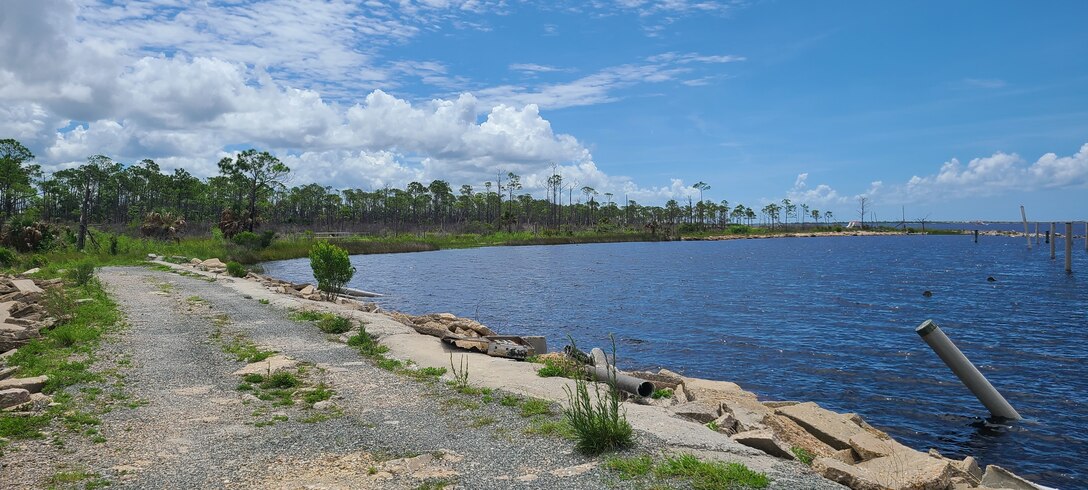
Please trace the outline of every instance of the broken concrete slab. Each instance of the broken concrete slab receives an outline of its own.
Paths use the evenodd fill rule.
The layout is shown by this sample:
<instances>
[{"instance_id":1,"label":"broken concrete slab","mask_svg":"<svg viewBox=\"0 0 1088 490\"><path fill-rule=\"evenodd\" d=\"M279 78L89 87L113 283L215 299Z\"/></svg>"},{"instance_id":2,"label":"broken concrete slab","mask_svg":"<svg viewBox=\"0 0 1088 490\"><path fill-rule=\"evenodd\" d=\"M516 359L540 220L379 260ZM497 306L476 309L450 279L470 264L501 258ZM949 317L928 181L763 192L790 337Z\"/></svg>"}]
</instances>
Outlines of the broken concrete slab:
<instances>
[{"instance_id":1,"label":"broken concrete slab","mask_svg":"<svg viewBox=\"0 0 1088 490\"><path fill-rule=\"evenodd\" d=\"M681 404L670 408L669 411L673 415L695 421L704 424L711 422L723 415L720 403L712 401L705 401L697 400Z\"/></svg>"},{"instance_id":2,"label":"broken concrete slab","mask_svg":"<svg viewBox=\"0 0 1088 490\"><path fill-rule=\"evenodd\" d=\"M984 473L981 479L981 485L987 487L1018 490L1042 490L1039 486L1034 484L1027 480L999 466L993 465L987 465Z\"/></svg>"},{"instance_id":3,"label":"broken concrete slab","mask_svg":"<svg viewBox=\"0 0 1088 490\"><path fill-rule=\"evenodd\" d=\"M298 361L282 355L276 355L262 361L251 363L233 373L235 375L259 374L264 375L272 374L279 371L297 366Z\"/></svg>"},{"instance_id":4,"label":"broken concrete slab","mask_svg":"<svg viewBox=\"0 0 1088 490\"><path fill-rule=\"evenodd\" d=\"M915 452L914 450L897 442L889 437L881 437L867 431L862 431L850 437L848 442L850 446L863 461L891 455L898 453Z\"/></svg>"},{"instance_id":5,"label":"broken concrete slab","mask_svg":"<svg viewBox=\"0 0 1088 490\"><path fill-rule=\"evenodd\" d=\"M0 380L6 379L10 377L18 370L18 366L9 367L0 369Z\"/></svg>"},{"instance_id":6,"label":"broken concrete slab","mask_svg":"<svg viewBox=\"0 0 1088 490\"><path fill-rule=\"evenodd\" d=\"M764 418L764 424L775 432L775 434L785 441L792 447L798 447L816 456L832 456L837 451L811 434L792 419L782 415L770 414Z\"/></svg>"},{"instance_id":7,"label":"broken concrete slab","mask_svg":"<svg viewBox=\"0 0 1088 490\"><path fill-rule=\"evenodd\" d=\"M851 449L850 438L864 431L864 429L844 415L823 408L812 401L783 407L775 409L776 413L786 416L795 421L807 431L836 450Z\"/></svg>"},{"instance_id":8,"label":"broken concrete slab","mask_svg":"<svg viewBox=\"0 0 1088 490\"><path fill-rule=\"evenodd\" d=\"M11 378L3 380L0 380L0 390L12 388L20 388L32 393L40 392L48 380L48 376L43 375L39 376L26 378Z\"/></svg>"},{"instance_id":9,"label":"broken concrete slab","mask_svg":"<svg viewBox=\"0 0 1088 490\"><path fill-rule=\"evenodd\" d=\"M16 288L20 291L26 293L42 293L45 291L36 285L33 280L29 279L15 279L11 281Z\"/></svg>"},{"instance_id":10,"label":"broken concrete slab","mask_svg":"<svg viewBox=\"0 0 1088 490\"><path fill-rule=\"evenodd\" d=\"M944 490L950 486L951 467L946 460L940 460L923 455L921 459L890 457L883 457L855 465L851 465L834 458L817 457L812 466L815 471L824 477L847 486L855 490Z\"/></svg>"},{"instance_id":11,"label":"broken concrete slab","mask_svg":"<svg viewBox=\"0 0 1088 490\"><path fill-rule=\"evenodd\" d=\"M771 429L762 429L743 432L732 435L732 439L740 444L760 450L772 456L787 459L793 459L795 457L786 443L777 438Z\"/></svg>"},{"instance_id":12,"label":"broken concrete slab","mask_svg":"<svg viewBox=\"0 0 1088 490\"><path fill-rule=\"evenodd\" d=\"M28 390L20 388L9 388L7 389L0 389L0 408L6 408L22 404L30 401L30 393Z\"/></svg>"}]
</instances>

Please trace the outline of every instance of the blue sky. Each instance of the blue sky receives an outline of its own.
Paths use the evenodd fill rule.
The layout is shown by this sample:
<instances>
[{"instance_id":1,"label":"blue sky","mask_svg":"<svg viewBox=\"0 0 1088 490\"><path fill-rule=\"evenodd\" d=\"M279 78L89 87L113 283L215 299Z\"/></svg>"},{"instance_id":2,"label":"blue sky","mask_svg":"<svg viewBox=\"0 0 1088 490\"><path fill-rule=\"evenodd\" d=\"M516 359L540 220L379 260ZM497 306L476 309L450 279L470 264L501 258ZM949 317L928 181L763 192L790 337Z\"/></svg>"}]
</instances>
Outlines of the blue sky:
<instances>
[{"instance_id":1,"label":"blue sky","mask_svg":"<svg viewBox=\"0 0 1088 490\"><path fill-rule=\"evenodd\" d=\"M535 194L554 166L569 181L653 205L690 195L697 180L712 185L705 197L758 207L787 197L854 219L859 195L870 199L877 218L897 219L905 206L907 218L1012 220L1024 203L1031 219L1084 219L1088 203L1088 36L1082 26L1088 7L1085 2L741 2L687 1L505 2L441 0L388 3L277 1L241 2L15 0L0 5L0 51L15 54L0 61L0 137L16 137L31 147L47 170L71 166L98 152L128 163L150 156L167 168L182 166L209 176L221 155L249 146L272 150L293 168L297 181L369 189L437 178L480 186L499 172L515 171Z\"/></svg>"}]
</instances>

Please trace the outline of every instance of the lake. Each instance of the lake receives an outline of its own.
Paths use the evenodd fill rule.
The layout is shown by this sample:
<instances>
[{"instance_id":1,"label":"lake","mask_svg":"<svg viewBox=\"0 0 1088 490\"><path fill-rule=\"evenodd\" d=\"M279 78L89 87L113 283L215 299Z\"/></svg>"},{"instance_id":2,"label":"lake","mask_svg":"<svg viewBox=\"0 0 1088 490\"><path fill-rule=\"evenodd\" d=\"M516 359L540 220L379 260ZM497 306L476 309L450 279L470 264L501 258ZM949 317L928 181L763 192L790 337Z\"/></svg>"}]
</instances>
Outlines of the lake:
<instances>
[{"instance_id":1,"label":"lake","mask_svg":"<svg viewBox=\"0 0 1088 490\"><path fill-rule=\"evenodd\" d=\"M1045 485L1070 488L1088 479L1088 260L1082 240L1075 243L1074 275L1064 273L1064 240L1058 242L1058 260L1050 261L1048 246L1041 244L1028 251L1023 238L982 236L976 245L969 236L910 236L836 237L483 248L404 254L352 256L358 271L350 286L386 294L377 301L384 307L414 314L446 312L477 319L502 334L545 335L553 351L565 345L568 334L583 348L607 345L609 332L616 335L621 369L664 367L691 376L734 381L768 400L811 400L836 411L855 412L917 450L936 448L948 457L976 456L982 464L998 464ZM913 331L925 319L933 319L1025 418L1013 424L988 423L985 409ZM313 281L307 258L263 264L268 274L294 281Z\"/></svg>"}]
</instances>

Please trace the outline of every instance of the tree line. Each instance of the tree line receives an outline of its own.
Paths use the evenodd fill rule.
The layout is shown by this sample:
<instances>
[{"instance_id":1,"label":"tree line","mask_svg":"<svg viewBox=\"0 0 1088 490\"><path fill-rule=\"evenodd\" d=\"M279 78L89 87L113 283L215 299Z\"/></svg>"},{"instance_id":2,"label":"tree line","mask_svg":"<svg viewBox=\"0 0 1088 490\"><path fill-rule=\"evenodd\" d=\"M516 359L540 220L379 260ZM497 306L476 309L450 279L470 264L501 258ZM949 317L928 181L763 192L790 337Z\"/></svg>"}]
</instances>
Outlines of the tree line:
<instances>
[{"instance_id":1,"label":"tree line","mask_svg":"<svg viewBox=\"0 0 1088 490\"><path fill-rule=\"evenodd\" d=\"M482 233L501 231L565 232L585 230L672 233L758 223L774 227L831 221L833 215L785 200L756 209L740 204L702 199L709 185L700 181L693 186L700 199L669 200L662 206L651 206L571 182L556 171L546 180L546 193L542 198L523 191L520 176L509 171L478 187L466 183L455 189L448 181L412 182L403 188L389 186L378 189L338 189L314 183L287 187L290 168L270 153L251 149L218 162L219 175L201 179L181 167L165 173L151 158L126 165L102 154L91 156L80 166L46 174L33 161L35 156L16 139L0 139L0 213L5 223L14 218L52 223L79 223L81 229L91 225L116 229L142 229L149 234L172 227L203 231L217 225L226 233L253 230L261 226L284 231L303 229L327 231L408 232L433 230Z\"/></svg>"}]
</instances>

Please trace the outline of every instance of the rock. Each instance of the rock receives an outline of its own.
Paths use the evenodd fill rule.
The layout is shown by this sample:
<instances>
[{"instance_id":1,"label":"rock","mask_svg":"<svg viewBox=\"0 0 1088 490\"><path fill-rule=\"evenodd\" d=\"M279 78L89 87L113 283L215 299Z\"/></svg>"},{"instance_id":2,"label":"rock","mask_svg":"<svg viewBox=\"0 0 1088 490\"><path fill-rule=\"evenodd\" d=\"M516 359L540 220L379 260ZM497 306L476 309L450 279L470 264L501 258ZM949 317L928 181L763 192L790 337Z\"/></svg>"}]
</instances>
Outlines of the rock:
<instances>
[{"instance_id":1,"label":"rock","mask_svg":"<svg viewBox=\"0 0 1088 490\"><path fill-rule=\"evenodd\" d=\"M792 447L798 447L816 456L830 457L837 453L835 449L821 441L807 431L793 420L783 415L772 414L765 417L764 422L767 426L773 430L777 436L788 443Z\"/></svg>"},{"instance_id":2,"label":"rock","mask_svg":"<svg viewBox=\"0 0 1088 490\"><path fill-rule=\"evenodd\" d=\"M95 301L91 298L79 298L81 299L76 299L75 302L77 304L82 304L89 303Z\"/></svg>"},{"instance_id":3,"label":"rock","mask_svg":"<svg viewBox=\"0 0 1088 490\"><path fill-rule=\"evenodd\" d=\"M16 366L0 369L0 380L7 379L12 375L18 370L18 366Z\"/></svg>"},{"instance_id":4,"label":"rock","mask_svg":"<svg viewBox=\"0 0 1088 490\"><path fill-rule=\"evenodd\" d=\"M201 262L200 266L210 269L216 269L225 268L226 264L221 261L217 258L212 258Z\"/></svg>"},{"instance_id":5,"label":"rock","mask_svg":"<svg viewBox=\"0 0 1088 490\"><path fill-rule=\"evenodd\" d=\"M252 394L246 393L241 396L241 400L245 403L256 403L261 401L258 397Z\"/></svg>"},{"instance_id":6,"label":"rock","mask_svg":"<svg viewBox=\"0 0 1088 490\"><path fill-rule=\"evenodd\" d=\"M25 276L33 274L40 272L40 268L35 267L26 271L24 271L21 275Z\"/></svg>"},{"instance_id":7,"label":"rock","mask_svg":"<svg viewBox=\"0 0 1088 490\"><path fill-rule=\"evenodd\" d=\"M312 285L306 285L300 292L301 295L306 296L315 294L318 290Z\"/></svg>"},{"instance_id":8,"label":"rock","mask_svg":"<svg viewBox=\"0 0 1088 490\"><path fill-rule=\"evenodd\" d=\"M898 453L914 452L914 450L899 443L889 437L881 437L866 431L862 431L848 438L849 446L858 454L862 461L865 461Z\"/></svg>"},{"instance_id":9,"label":"rock","mask_svg":"<svg viewBox=\"0 0 1088 490\"><path fill-rule=\"evenodd\" d=\"M859 462L860 460L852 449L846 449L842 450L836 451L829 457L838 460L850 465L853 465Z\"/></svg>"},{"instance_id":10,"label":"rock","mask_svg":"<svg viewBox=\"0 0 1088 490\"><path fill-rule=\"evenodd\" d=\"M792 419L807 431L826 444L837 450L852 448L849 441L851 437L865 431L862 427L852 421L846 416L825 409L812 402L807 402L779 408L774 411Z\"/></svg>"},{"instance_id":11,"label":"rock","mask_svg":"<svg viewBox=\"0 0 1088 490\"><path fill-rule=\"evenodd\" d=\"M760 450L772 456L787 459L794 459L794 456L787 445L775 436L773 432L769 429L761 429L737 433L731 437L735 441L746 446Z\"/></svg>"},{"instance_id":12,"label":"rock","mask_svg":"<svg viewBox=\"0 0 1088 490\"><path fill-rule=\"evenodd\" d=\"M48 376L43 375L39 376L26 378L13 378L2 380L0 380L0 390L12 388L20 388L32 393L40 392L48 380Z\"/></svg>"},{"instance_id":13,"label":"rock","mask_svg":"<svg viewBox=\"0 0 1088 490\"><path fill-rule=\"evenodd\" d=\"M796 401L763 401L762 404L767 407L772 409L789 406L796 405L800 403Z\"/></svg>"},{"instance_id":14,"label":"rock","mask_svg":"<svg viewBox=\"0 0 1088 490\"><path fill-rule=\"evenodd\" d=\"M249 364L233 373L235 375L259 374L264 375L271 374L286 369L295 367L298 363L298 361L282 355L276 355L265 360Z\"/></svg>"},{"instance_id":15,"label":"rock","mask_svg":"<svg viewBox=\"0 0 1088 490\"><path fill-rule=\"evenodd\" d=\"M856 490L944 490L950 486L951 467L947 461L931 458L921 453L916 453L921 459L913 459L918 456L909 456L905 458L894 457L882 457L855 465L850 465L834 458L819 457L813 463L813 469L822 476Z\"/></svg>"},{"instance_id":16,"label":"rock","mask_svg":"<svg viewBox=\"0 0 1088 490\"><path fill-rule=\"evenodd\" d=\"M722 416L722 412L720 403L696 400L671 407L669 411L676 416L692 420L704 424L706 424Z\"/></svg>"},{"instance_id":17,"label":"rock","mask_svg":"<svg viewBox=\"0 0 1088 490\"><path fill-rule=\"evenodd\" d=\"M1001 467L994 465L987 465L984 473L981 479L981 485L987 487L1018 490L1040 490L1041 487L1030 482Z\"/></svg>"},{"instance_id":18,"label":"rock","mask_svg":"<svg viewBox=\"0 0 1088 490\"><path fill-rule=\"evenodd\" d=\"M36 285L33 280L29 279L16 279L12 281L13 285L21 292L30 293L40 293L44 292L41 288Z\"/></svg>"},{"instance_id":19,"label":"rock","mask_svg":"<svg viewBox=\"0 0 1088 490\"><path fill-rule=\"evenodd\" d=\"M968 479L973 483L980 483L983 476L983 473L978 464L975 458L971 456L967 456L963 461L953 461L952 464L954 472L955 473Z\"/></svg>"},{"instance_id":20,"label":"rock","mask_svg":"<svg viewBox=\"0 0 1088 490\"><path fill-rule=\"evenodd\" d=\"M737 421L732 414L727 413L719 417L707 425L717 427L717 432L729 435L735 434L738 432L737 427Z\"/></svg>"},{"instance_id":21,"label":"rock","mask_svg":"<svg viewBox=\"0 0 1088 490\"><path fill-rule=\"evenodd\" d=\"M28 390L20 388L10 388L0 390L0 408L6 408L22 404L30 401L30 393Z\"/></svg>"},{"instance_id":22,"label":"rock","mask_svg":"<svg viewBox=\"0 0 1088 490\"><path fill-rule=\"evenodd\" d=\"M926 290L921 294L925 297L930 297L934 294L931 292L932 291Z\"/></svg>"},{"instance_id":23,"label":"rock","mask_svg":"<svg viewBox=\"0 0 1088 490\"><path fill-rule=\"evenodd\" d=\"M988 276L987 279L988 282L996 282L996 279L992 276Z\"/></svg>"},{"instance_id":24,"label":"rock","mask_svg":"<svg viewBox=\"0 0 1088 490\"><path fill-rule=\"evenodd\" d=\"M13 348L13 349L6 350L2 353L0 353L0 361L2 361L6 362L6 359L14 355L17 351L18 350Z\"/></svg>"},{"instance_id":25,"label":"rock","mask_svg":"<svg viewBox=\"0 0 1088 490\"><path fill-rule=\"evenodd\" d=\"M323 400L313 404L313 408L317 410L327 411L335 408L337 406L331 401L327 400Z\"/></svg>"},{"instance_id":26,"label":"rock","mask_svg":"<svg viewBox=\"0 0 1088 490\"><path fill-rule=\"evenodd\" d=\"M193 258L188 262L192 265L198 265L202 264L202 261L201 260L197 258Z\"/></svg>"},{"instance_id":27,"label":"rock","mask_svg":"<svg viewBox=\"0 0 1088 490\"><path fill-rule=\"evenodd\" d=\"M440 313L436 315L436 319L443 320L454 321L458 319L459 318L450 313Z\"/></svg>"}]
</instances>

